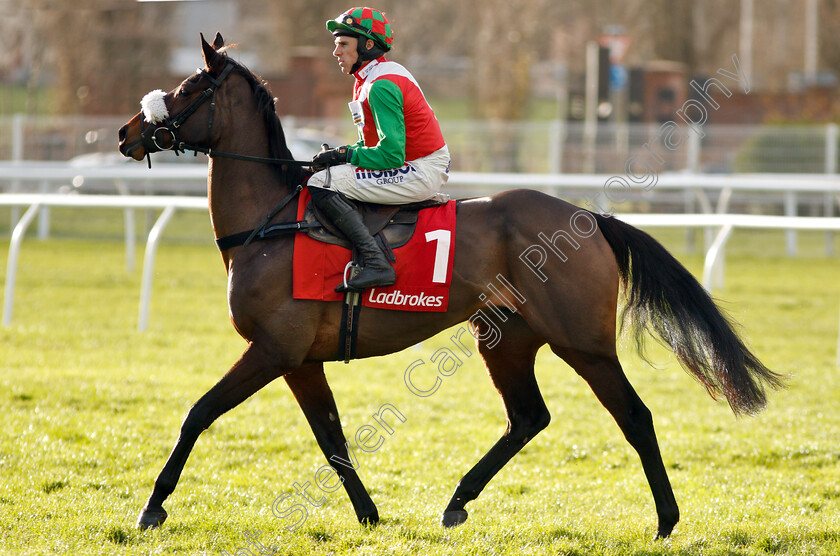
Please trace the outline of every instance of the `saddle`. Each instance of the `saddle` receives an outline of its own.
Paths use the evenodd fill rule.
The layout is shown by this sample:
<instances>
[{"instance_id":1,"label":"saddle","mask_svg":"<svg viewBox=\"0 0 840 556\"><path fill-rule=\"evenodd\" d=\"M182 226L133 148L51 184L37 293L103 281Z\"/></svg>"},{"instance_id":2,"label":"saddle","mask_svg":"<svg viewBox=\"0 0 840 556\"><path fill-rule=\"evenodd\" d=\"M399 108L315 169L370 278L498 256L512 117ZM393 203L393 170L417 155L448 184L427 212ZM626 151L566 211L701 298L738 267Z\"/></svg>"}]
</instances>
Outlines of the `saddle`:
<instances>
[{"instance_id":1,"label":"saddle","mask_svg":"<svg viewBox=\"0 0 840 556\"><path fill-rule=\"evenodd\" d=\"M287 197L269 213L261 225L256 228L216 239L216 245L220 251L248 244L254 241L264 240L292 233L305 232L314 240L347 248L352 248L352 244L311 201L307 203L302 220L294 222L285 222L268 226L268 222L297 195L299 189ZM403 246L410 240L414 232L420 210L445 205L449 200L449 196L440 196L424 201L401 205L386 205L350 201L359 211L366 226L391 261L395 260L391 249Z\"/></svg>"},{"instance_id":2,"label":"saddle","mask_svg":"<svg viewBox=\"0 0 840 556\"><path fill-rule=\"evenodd\" d=\"M392 255L391 250L405 245L414 234L420 210L444 205L448 200L429 199L425 201L402 205L385 205L355 201L348 201L357 207L367 228L390 258ZM311 201L304 211L303 220L307 235L313 239L322 242L351 249L353 245Z\"/></svg>"},{"instance_id":3,"label":"saddle","mask_svg":"<svg viewBox=\"0 0 840 556\"><path fill-rule=\"evenodd\" d=\"M310 270L314 260L319 260L323 266L323 255L329 252L341 251L332 245L352 250L351 260L358 263L359 255L350 242L332 223L331 219L324 214L310 200L303 209L298 207L298 222L294 223L294 231L305 232L308 237L300 237L295 243L293 290L297 299L311 299L334 300L333 283L324 291L326 273L324 267L318 267L314 273ZM431 200L403 205L385 205L351 201L361 215L364 224L391 263L399 265L393 250L408 244L419 226L426 228L438 212L420 214L421 209L445 206L449 201L448 196L440 196ZM343 295L342 312L340 321L337 360L349 361L355 357L360 312L363 304L362 295L360 291L349 291ZM394 299L398 293L404 299L439 299L445 311L444 299L448 299L448 285L424 284L418 287L416 273L407 272L408 282L401 290L390 294ZM444 220L454 225L453 207ZM335 276L335 268L328 268L329 276ZM406 305L403 310L431 310L418 308L409 309ZM267 229L264 237L272 234L272 228ZM347 266L343 273L346 279ZM324 244L317 245L313 241Z\"/></svg>"}]
</instances>

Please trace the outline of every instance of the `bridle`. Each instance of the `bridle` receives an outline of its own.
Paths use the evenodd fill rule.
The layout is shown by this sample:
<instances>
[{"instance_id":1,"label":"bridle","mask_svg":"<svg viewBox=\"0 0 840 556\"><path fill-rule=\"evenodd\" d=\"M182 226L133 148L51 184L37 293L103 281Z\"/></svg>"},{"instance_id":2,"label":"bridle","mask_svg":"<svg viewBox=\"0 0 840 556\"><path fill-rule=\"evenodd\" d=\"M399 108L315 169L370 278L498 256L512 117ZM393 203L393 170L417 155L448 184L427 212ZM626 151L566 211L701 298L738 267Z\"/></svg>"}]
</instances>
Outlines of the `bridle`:
<instances>
[{"instance_id":1,"label":"bridle","mask_svg":"<svg viewBox=\"0 0 840 556\"><path fill-rule=\"evenodd\" d=\"M211 85L203 91L183 110L174 116L167 115L158 122L152 122L147 129L144 125L145 119L141 119L141 139L147 155L149 165L151 169L150 151L174 150L177 154L187 150L204 153L211 157L216 156L272 164L306 166L313 166L312 162L286 159L259 157L216 151L209 148L182 142L178 136L178 131L182 124L206 102L211 101L207 125L208 138L211 131L216 104L215 100L217 91L234 68L234 64L229 61L223 71L215 78L203 69L200 73L209 79ZM299 184L273 209L255 229L216 239L217 245L221 251L237 246L247 246L253 241L286 234L299 232L311 227L319 227L301 222L292 222L268 227L271 220L303 189L304 185ZM171 142L170 147L163 147L158 140L158 134L162 131L170 134ZM326 173L329 180L329 167Z\"/></svg>"},{"instance_id":2,"label":"bridle","mask_svg":"<svg viewBox=\"0 0 840 556\"><path fill-rule=\"evenodd\" d=\"M216 93L224 81L234 68L234 64L229 61L218 77L214 77L205 70L201 70L201 74L210 81L210 85L195 98L184 110L173 116L168 115L159 122L154 122L145 128L145 120L141 118L141 140L147 154L148 164L151 169L151 162L150 153L160 151L171 150L178 154L188 150L196 153L200 152L212 157L223 157L255 162L274 164L284 164L300 166L311 166L313 162L288 159L261 157L216 151L208 147L203 147L183 142L178 135L178 131L182 124L206 102L211 101L206 129L209 136L213 123L216 104ZM167 147L162 146L158 136L160 132L168 133L171 139L171 145Z\"/></svg>"},{"instance_id":3,"label":"bridle","mask_svg":"<svg viewBox=\"0 0 840 556\"><path fill-rule=\"evenodd\" d=\"M203 91L183 110L174 116L167 115L162 121L162 125L156 122L141 131L142 144L148 152L152 150L159 151L168 150L183 151L186 145L178 138L178 131L181 125L208 100L210 100L210 108L207 125L208 135L211 130L214 116L216 92L233 69L233 64L229 62L218 77L214 77L203 69L201 73L210 80L211 85ZM164 147L159 140L158 135L162 132L168 133L172 139L170 147Z\"/></svg>"}]
</instances>

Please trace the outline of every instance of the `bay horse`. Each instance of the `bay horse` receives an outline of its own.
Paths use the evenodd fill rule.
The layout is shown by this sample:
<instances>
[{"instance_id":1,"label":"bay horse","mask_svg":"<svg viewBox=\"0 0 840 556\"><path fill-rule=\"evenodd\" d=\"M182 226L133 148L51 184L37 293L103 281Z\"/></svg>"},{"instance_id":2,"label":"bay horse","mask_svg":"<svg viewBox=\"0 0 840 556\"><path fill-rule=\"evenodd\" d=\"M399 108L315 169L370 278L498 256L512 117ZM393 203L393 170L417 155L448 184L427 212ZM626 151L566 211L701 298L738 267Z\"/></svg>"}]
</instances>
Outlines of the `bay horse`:
<instances>
[{"instance_id":1,"label":"bay horse","mask_svg":"<svg viewBox=\"0 0 840 556\"><path fill-rule=\"evenodd\" d=\"M469 320L485 367L504 404L508 426L499 440L459 482L442 515L443 526L457 526L467 519L466 504L475 499L495 474L551 421L534 375L535 354L545 343L586 381L638 454L654 499L658 522L657 537L668 537L679 519L678 507L660 454L651 414L626 378L616 353L618 286L623 285L626 299L621 322L632 325L637 342L649 331L655 332L674 352L683 366L715 398L724 397L735 414L753 414L766 404L765 387L782 387L783 377L766 368L742 342L698 281L651 236L617 219L585 211L562 200L531 190L515 190L491 196L456 201L457 232L449 303L446 312L406 312L367 308L359 323L357 358L380 356L409 347L449 327ZM232 324L248 344L241 357L220 380L189 409L175 444L138 519L138 528L158 527L168 516L162 504L173 491L200 432L279 376L284 378L300 406L328 462L349 459L335 400L324 375L323 362L336 360L342 303L293 299L292 294L292 236L222 250L221 256L227 270L229 311ZM141 111L119 130L120 152L139 161L156 150L194 145L210 154L208 185L209 210L216 239L252 229L280 199L292 197L307 173L298 165L258 163L254 159L292 159L271 94L260 78L228 56L222 37L217 34L212 45L200 37L205 67L160 98L168 118L146 124ZM335 466L360 523L378 522L378 510L353 468ZM295 221L295 202L280 210L272 222ZM504 279L516 296L486 289L495 279ZM221 157L216 153L239 153L240 158ZM498 323L491 323L490 300Z\"/></svg>"}]
</instances>

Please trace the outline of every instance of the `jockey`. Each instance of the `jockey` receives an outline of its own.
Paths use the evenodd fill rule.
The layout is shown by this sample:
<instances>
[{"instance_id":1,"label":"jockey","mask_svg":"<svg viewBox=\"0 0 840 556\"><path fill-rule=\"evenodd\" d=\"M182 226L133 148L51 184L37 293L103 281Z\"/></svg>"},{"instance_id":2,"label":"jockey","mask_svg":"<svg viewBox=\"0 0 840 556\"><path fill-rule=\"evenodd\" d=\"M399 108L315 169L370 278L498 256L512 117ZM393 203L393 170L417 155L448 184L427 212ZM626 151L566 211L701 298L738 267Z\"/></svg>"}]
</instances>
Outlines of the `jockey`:
<instances>
[{"instance_id":1,"label":"jockey","mask_svg":"<svg viewBox=\"0 0 840 556\"><path fill-rule=\"evenodd\" d=\"M354 76L353 101L348 104L360 137L358 143L332 148L324 145L322 151L313 158L315 173L307 182L314 202L352 242L365 260L360 274L347 283L353 289L392 285L395 281L395 271L362 222L360 214L347 199L384 204L401 204L448 197L438 192L448 178L450 156L437 119L413 76L400 64L386 60L384 54L392 48L391 25L382 13L373 8L353 8L326 23L327 30L335 36L333 53L343 73ZM341 283L335 291L345 291Z\"/></svg>"}]
</instances>

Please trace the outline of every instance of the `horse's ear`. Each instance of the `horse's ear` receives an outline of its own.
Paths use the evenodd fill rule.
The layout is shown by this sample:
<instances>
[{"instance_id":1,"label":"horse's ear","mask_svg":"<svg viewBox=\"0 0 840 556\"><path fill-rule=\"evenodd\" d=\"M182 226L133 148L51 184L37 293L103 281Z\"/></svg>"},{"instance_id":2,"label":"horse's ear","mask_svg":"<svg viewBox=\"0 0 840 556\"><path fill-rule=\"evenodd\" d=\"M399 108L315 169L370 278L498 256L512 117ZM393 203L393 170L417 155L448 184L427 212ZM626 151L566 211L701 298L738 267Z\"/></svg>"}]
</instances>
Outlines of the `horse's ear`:
<instances>
[{"instance_id":1,"label":"horse's ear","mask_svg":"<svg viewBox=\"0 0 840 556\"><path fill-rule=\"evenodd\" d=\"M219 55L213 47L207 42L202 34L200 34L201 38L202 48L204 60L207 68L212 69Z\"/></svg>"},{"instance_id":2,"label":"horse's ear","mask_svg":"<svg viewBox=\"0 0 840 556\"><path fill-rule=\"evenodd\" d=\"M215 50L219 50L220 48L224 46L224 40L222 36L218 31L216 34L212 45Z\"/></svg>"}]
</instances>

